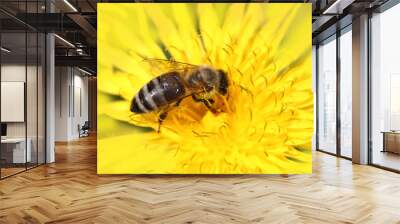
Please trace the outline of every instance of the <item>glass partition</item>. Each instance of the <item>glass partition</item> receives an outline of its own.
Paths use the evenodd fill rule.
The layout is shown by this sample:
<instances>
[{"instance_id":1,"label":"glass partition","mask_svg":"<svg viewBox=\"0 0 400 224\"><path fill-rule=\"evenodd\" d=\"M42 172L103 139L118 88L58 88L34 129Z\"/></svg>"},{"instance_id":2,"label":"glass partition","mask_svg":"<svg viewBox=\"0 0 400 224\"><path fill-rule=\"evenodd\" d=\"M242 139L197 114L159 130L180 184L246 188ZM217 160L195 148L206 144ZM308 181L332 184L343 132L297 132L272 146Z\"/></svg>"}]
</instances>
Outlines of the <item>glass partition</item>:
<instances>
[{"instance_id":1,"label":"glass partition","mask_svg":"<svg viewBox=\"0 0 400 224\"><path fill-rule=\"evenodd\" d=\"M27 97L26 102L27 106L26 111L27 109L27 150L31 152L31 157L30 162L27 163L27 167L29 168L37 166L39 157L38 150L38 144L39 136L38 138L39 126L38 120L39 104L38 100L39 98L39 87L38 89L39 81L39 68L40 60L39 53L40 38L39 33L35 30L28 27L27 30ZM41 4L37 1L28 1L27 4L26 12L31 13L40 13ZM33 21L35 19L38 20L38 17L33 17ZM39 21L34 21L36 23Z\"/></svg>"},{"instance_id":2,"label":"glass partition","mask_svg":"<svg viewBox=\"0 0 400 224\"><path fill-rule=\"evenodd\" d=\"M38 96L38 87L37 89L38 81L38 47L37 49L38 41L38 36L36 32L28 32L27 35L27 96L26 100L27 108L26 106L27 116L27 150L30 151L30 161L28 161L27 166L28 168L36 166L38 162L38 143L37 139L38 125L38 104L37 100Z\"/></svg>"},{"instance_id":3,"label":"glass partition","mask_svg":"<svg viewBox=\"0 0 400 224\"><path fill-rule=\"evenodd\" d=\"M38 71L37 78L37 136L37 147L38 151L37 160L38 164L44 164L46 160L45 141L45 115L46 111L45 107L46 91L45 92L46 87L45 80L46 82L45 73L46 58L45 45L46 43L45 34L41 33L38 33L38 56L37 73Z\"/></svg>"},{"instance_id":4,"label":"glass partition","mask_svg":"<svg viewBox=\"0 0 400 224\"><path fill-rule=\"evenodd\" d=\"M31 152L28 144L28 150L26 150L27 146L26 141L26 100L26 82L27 68L26 63L27 59L26 36L26 32L11 32L7 33L3 32L1 35L2 54L1 59L1 108L1 120L2 132L1 141L2 177L6 177L25 170L26 168L26 163L31 161Z\"/></svg>"},{"instance_id":5,"label":"glass partition","mask_svg":"<svg viewBox=\"0 0 400 224\"><path fill-rule=\"evenodd\" d=\"M32 27L17 20L13 17L13 13L7 14L0 12L0 20L8 20L7 24L0 21L0 44L1 48L0 67L0 91L1 95L0 100L1 142L0 147L0 177L1 179L37 166L41 164L45 163L45 91L45 63L46 55L45 48L46 40L44 34ZM16 13L37 13L43 11L44 1L0 1L0 7L14 8Z\"/></svg>"}]
</instances>

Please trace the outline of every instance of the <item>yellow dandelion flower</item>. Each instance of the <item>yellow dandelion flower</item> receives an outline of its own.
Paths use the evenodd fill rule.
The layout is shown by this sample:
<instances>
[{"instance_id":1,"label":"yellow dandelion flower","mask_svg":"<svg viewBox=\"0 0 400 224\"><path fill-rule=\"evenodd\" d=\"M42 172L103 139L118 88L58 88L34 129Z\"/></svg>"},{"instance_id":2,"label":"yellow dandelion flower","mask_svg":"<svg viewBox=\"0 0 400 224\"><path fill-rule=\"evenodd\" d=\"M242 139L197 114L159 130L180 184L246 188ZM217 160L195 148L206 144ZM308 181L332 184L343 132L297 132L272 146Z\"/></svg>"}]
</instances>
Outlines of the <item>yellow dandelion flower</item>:
<instances>
[{"instance_id":1,"label":"yellow dandelion flower","mask_svg":"<svg viewBox=\"0 0 400 224\"><path fill-rule=\"evenodd\" d=\"M192 173L215 174L274 173L311 173L311 139L313 131L313 100L311 74L311 4L266 4L262 3L240 4L193 4L173 3L169 4L137 3L133 4L99 4L98 23L98 115L99 119L98 144L98 172L107 174L114 173ZM203 105L188 98L170 111L161 128L161 133L157 133L158 121L155 113L136 115L130 111L131 100L143 85L162 73L156 68L143 62L143 57L171 60L198 65L207 65L227 72L230 82L227 97L217 96L215 105L220 111L214 114Z\"/></svg>"}]
</instances>

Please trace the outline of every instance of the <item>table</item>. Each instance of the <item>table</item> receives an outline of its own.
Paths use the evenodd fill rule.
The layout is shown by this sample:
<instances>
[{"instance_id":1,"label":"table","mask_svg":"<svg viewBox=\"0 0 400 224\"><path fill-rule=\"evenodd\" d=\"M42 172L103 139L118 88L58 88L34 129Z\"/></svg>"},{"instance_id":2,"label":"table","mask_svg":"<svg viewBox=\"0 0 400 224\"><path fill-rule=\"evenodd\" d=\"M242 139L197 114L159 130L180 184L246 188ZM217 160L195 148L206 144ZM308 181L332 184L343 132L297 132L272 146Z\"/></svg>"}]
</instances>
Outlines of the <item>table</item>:
<instances>
[{"instance_id":1,"label":"table","mask_svg":"<svg viewBox=\"0 0 400 224\"><path fill-rule=\"evenodd\" d=\"M26 153L25 150L25 138L3 138L5 139L1 139L2 151L2 155L3 159L3 152L11 151L12 153L12 160L9 158L11 161L8 162L12 163L22 163L31 162L31 156L32 158L31 151L31 146L32 142L30 138L26 139L28 143L26 149ZM9 147L10 145L14 147L10 151Z\"/></svg>"},{"instance_id":2,"label":"table","mask_svg":"<svg viewBox=\"0 0 400 224\"><path fill-rule=\"evenodd\" d=\"M384 131L380 133L383 133L383 148L382 152L390 152L398 154L400 154L400 131Z\"/></svg>"}]
</instances>

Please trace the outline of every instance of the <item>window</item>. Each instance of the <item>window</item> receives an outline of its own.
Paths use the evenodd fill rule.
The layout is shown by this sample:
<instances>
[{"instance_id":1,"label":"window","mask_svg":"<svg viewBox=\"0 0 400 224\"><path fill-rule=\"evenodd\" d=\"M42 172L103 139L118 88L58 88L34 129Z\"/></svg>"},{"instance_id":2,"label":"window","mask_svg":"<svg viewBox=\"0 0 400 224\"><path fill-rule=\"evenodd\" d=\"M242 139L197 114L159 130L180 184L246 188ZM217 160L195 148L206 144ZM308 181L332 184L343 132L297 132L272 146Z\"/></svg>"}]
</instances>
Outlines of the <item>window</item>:
<instances>
[{"instance_id":1,"label":"window","mask_svg":"<svg viewBox=\"0 0 400 224\"><path fill-rule=\"evenodd\" d=\"M371 133L372 147L370 155L370 159L373 164L397 170L400 170L400 105L399 101L400 91L400 64L398 59L400 50L400 34L396 28L400 19L400 5L397 5L379 14L375 14L371 19L371 69L371 97L370 101L371 107L370 116L371 122Z\"/></svg>"},{"instance_id":2,"label":"window","mask_svg":"<svg viewBox=\"0 0 400 224\"><path fill-rule=\"evenodd\" d=\"M341 32L340 41L340 154L345 157L352 158L352 34L351 25Z\"/></svg>"},{"instance_id":3,"label":"window","mask_svg":"<svg viewBox=\"0 0 400 224\"><path fill-rule=\"evenodd\" d=\"M319 45L318 52L318 97L318 149L324 151L332 153L336 153L336 74L336 36L333 36L323 43Z\"/></svg>"}]
</instances>

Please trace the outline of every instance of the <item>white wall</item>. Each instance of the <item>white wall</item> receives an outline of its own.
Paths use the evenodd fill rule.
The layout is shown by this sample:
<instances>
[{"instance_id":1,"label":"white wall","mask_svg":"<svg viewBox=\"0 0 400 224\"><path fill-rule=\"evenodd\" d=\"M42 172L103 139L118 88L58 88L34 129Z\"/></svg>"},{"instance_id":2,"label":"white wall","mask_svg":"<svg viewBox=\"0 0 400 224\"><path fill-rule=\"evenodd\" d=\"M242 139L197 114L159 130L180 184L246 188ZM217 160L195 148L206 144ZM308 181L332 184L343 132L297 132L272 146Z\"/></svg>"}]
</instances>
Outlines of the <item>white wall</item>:
<instances>
[{"instance_id":1,"label":"white wall","mask_svg":"<svg viewBox=\"0 0 400 224\"><path fill-rule=\"evenodd\" d=\"M25 78L26 74L26 68L28 73L29 74L30 74L34 72L36 75L36 67L31 66L25 67L25 63L24 65L14 64L6 64L1 66L1 81L7 82L11 81L26 82ZM25 137L25 122L7 122L7 133L8 137ZM36 88L32 93L28 92L27 94L28 98L31 97L36 97ZM30 121L35 120L31 117L29 116L32 114L28 114L28 121ZM27 126L31 128L32 125ZM27 99L29 102L32 101ZM3 109L1 110L5 109L7 108L1 108ZM35 116L36 119L36 113L34 116ZM28 137L30 137L29 134Z\"/></svg>"},{"instance_id":2,"label":"white wall","mask_svg":"<svg viewBox=\"0 0 400 224\"><path fill-rule=\"evenodd\" d=\"M69 126L68 122L69 118L69 110L68 112L69 104L69 96L68 96L70 80L69 68L65 67L56 67L55 70L55 141L67 141L68 139Z\"/></svg>"},{"instance_id":3,"label":"white wall","mask_svg":"<svg viewBox=\"0 0 400 224\"><path fill-rule=\"evenodd\" d=\"M4 65L2 65L1 68L2 81L20 81L25 82L25 70L26 68L24 63L24 65L12 64Z\"/></svg>"},{"instance_id":4,"label":"white wall","mask_svg":"<svg viewBox=\"0 0 400 224\"><path fill-rule=\"evenodd\" d=\"M74 84L74 97L73 95L74 101L74 108L72 108L73 119L71 120L72 124L72 126L71 135L75 137L75 139L79 135L77 126L79 125L77 124L83 125L85 121L88 121L88 78L80 75L83 73L79 73L79 75L76 75L76 71L75 69L74 81L73 86Z\"/></svg>"},{"instance_id":5,"label":"white wall","mask_svg":"<svg viewBox=\"0 0 400 224\"><path fill-rule=\"evenodd\" d=\"M88 78L81 72L75 68L69 67L56 67L56 76L55 107L55 124L56 128L55 137L55 141L67 141L79 138L78 125L83 125L88 119Z\"/></svg>"}]
</instances>

